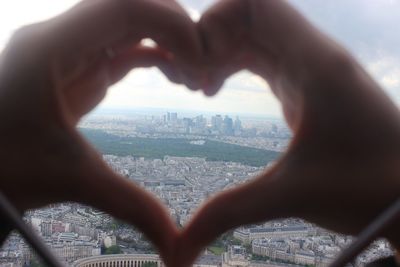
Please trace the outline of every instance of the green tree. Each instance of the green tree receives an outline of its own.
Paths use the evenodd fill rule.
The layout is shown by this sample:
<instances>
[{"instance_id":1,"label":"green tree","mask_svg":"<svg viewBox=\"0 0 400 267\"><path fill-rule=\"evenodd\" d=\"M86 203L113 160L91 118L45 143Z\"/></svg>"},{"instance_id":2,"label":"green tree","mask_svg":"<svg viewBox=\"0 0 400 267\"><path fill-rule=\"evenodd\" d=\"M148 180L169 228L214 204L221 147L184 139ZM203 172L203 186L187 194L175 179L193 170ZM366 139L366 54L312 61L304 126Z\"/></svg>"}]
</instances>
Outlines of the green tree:
<instances>
[{"instance_id":1,"label":"green tree","mask_svg":"<svg viewBox=\"0 0 400 267\"><path fill-rule=\"evenodd\" d=\"M257 261L266 261L270 260L270 258L266 256L256 255L258 254L252 254L251 259Z\"/></svg>"},{"instance_id":2,"label":"green tree","mask_svg":"<svg viewBox=\"0 0 400 267\"><path fill-rule=\"evenodd\" d=\"M166 155L182 157L200 157L205 158L209 161L216 161L239 162L247 165L260 167L264 166L268 163L277 159L281 155L278 152L224 143L222 142L207 140L204 145L200 146L191 144L188 139L180 138L173 139L169 138L155 138L123 137L109 134L100 130L80 128L80 131L92 144L104 154L110 154L120 156L125 156L130 155L136 157L143 157L151 159L163 159Z\"/></svg>"},{"instance_id":3,"label":"green tree","mask_svg":"<svg viewBox=\"0 0 400 267\"><path fill-rule=\"evenodd\" d=\"M48 267L44 264L39 260L35 257L30 261L29 266L30 267Z\"/></svg>"},{"instance_id":4,"label":"green tree","mask_svg":"<svg viewBox=\"0 0 400 267\"><path fill-rule=\"evenodd\" d=\"M122 252L120 247L116 245L112 245L114 246L109 246L111 247L107 248L106 247L105 254L121 254Z\"/></svg>"}]
</instances>

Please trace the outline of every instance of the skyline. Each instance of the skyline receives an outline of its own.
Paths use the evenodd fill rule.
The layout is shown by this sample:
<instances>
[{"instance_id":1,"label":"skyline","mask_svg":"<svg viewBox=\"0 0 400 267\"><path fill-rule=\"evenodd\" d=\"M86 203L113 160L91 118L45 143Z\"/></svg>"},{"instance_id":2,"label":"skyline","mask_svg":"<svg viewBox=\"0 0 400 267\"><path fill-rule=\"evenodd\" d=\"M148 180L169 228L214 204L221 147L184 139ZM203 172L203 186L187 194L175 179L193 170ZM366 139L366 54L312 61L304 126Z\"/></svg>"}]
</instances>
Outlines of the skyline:
<instances>
[{"instance_id":1,"label":"skyline","mask_svg":"<svg viewBox=\"0 0 400 267\"><path fill-rule=\"evenodd\" d=\"M189 109L164 108L154 107L136 107L122 108L98 107L84 117L91 118L95 116L108 115L117 117L126 115L147 116L156 116L161 117L167 113L178 113L178 117L190 117L203 116L209 118L213 116L220 115L226 115L231 116L235 118L238 117L246 119L266 119L279 121L284 122L283 118L261 114L238 112L230 112L226 111L220 112L209 111L193 109L187 110Z\"/></svg>"},{"instance_id":2,"label":"skyline","mask_svg":"<svg viewBox=\"0 0 400 267\"><path fill-rule=\"evenodd\" d=\"M307 18L342 44L352 53L385 90L396 104L400 106L400 54L397 48L400 46L400 36L396 34L396 26L400 21L396 14L400 11L400 0L394 0L328 0L323 2L315 0L290 0ZM223 89L216 97L211 98L205 97L202 93L189 91L183 86L171 84L157 69L136 69L110 90L104 100L100 105L100 109L131 109L154 108L169 110L184 110L201 111L213 113L241 113L277 117L282 115L279 103L270 91L265 81L260 78L245 71L239 73L227 80ZM62 1L40 0L30 2L17 0L0 3L0 52L6 43L13 31L23 25L47 19L68 9L79 1L75 0ZM190 0L180 0L182 4L194 20L198 19L203 11L215 1L211 0L198 1Z\"/></svg>"}]
</instances>

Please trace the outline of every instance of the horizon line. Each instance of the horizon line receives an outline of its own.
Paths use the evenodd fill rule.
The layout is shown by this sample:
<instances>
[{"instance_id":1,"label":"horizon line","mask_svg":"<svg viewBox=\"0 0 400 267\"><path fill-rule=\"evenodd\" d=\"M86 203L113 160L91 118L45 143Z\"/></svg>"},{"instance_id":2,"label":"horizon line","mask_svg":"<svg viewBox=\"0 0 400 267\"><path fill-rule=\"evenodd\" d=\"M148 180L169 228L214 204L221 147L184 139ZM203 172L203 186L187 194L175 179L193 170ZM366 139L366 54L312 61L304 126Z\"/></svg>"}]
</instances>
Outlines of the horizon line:
<instances>
[{"instance_id":1,"label":"horizon line","mask_svg":"<svg viewBox=\"0 0 400 267\"><path fill-rule=\"evenodd\" d=\"M169 112L174 113L172 112L180 113L178 112L193 114L204 115L202 114L213 115L229 115L251 117L255 117L272 118L277 119L284 120L283 113L282 115L272 114L268 114L245 112L240 112L228 111L220 112L220 111L187 109L174 108L158 107L97 107L86 115L88 116L92 115L96 115L100 113L107 112L111 113L113 112L118 113L118 112L122 113L129 112L155 112L148 115L158 115ZM146 115L145 113L140 115Z\"/></svg>"}]
</instances>

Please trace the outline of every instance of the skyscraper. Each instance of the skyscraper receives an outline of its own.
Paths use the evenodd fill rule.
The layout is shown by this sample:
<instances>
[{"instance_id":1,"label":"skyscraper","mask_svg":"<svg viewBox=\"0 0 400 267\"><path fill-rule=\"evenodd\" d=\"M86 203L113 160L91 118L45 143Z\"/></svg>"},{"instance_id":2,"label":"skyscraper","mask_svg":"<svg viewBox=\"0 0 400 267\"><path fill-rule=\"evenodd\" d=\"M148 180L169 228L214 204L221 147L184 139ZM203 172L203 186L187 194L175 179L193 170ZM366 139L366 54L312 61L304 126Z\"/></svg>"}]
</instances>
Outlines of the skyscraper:
<instances>
[{"instance_id":1,"label":"skyscraper","mask_svg":"<svg viewBox=\"0 0 400 267\"><path fill-rule=\"evenodd\" d=\"M242 129L242 123L238 116L237 116L234 123L234 130L237 131L241 131Z\"/></svg>"},{"instance_id":2,"label":"skyscraper","mask_svg":"<svg viewBox=\"0 0 400 267\"><path fill-rule=\"evenodd\" d=\"M237 116L234 122L234 134L235 136L239 136L242 135L242 123L238 116Z\"/></svg>"},{"instance_id":3,"label":"skyscraper","mask_svg":"<svg viewBox=\"0 0 400 267\"><path fill-rule=\"evenodd\" d=\"M212 122L212 129L215 130L220 131L221 133L222 129L223 120L221 115L215 115L217 116L213 116L212 119L211 124Z\"/></svg>"},{"instance_id":4,"label":"skyscraper","mask_svg":"<svg viewBox=\"0 0 400 267\"><path fill-rule=\"evenodd\" d=\"M174 113L170 113L170 121L175 122L177 122L178 118L178 115L175 111Z\"/></svg>"},{"instance_id":5,"label":"skyscraper","mask_svg":"<svg viewBox=\"0 0 400 267\"><path fill-rule=\"evenodd\" d=\"M232 118L228 117L230 116L225 116L224 121L223 119L223 124L222 133L225 135L233 135L233 122Z\"/></svg>"}]
</instances>

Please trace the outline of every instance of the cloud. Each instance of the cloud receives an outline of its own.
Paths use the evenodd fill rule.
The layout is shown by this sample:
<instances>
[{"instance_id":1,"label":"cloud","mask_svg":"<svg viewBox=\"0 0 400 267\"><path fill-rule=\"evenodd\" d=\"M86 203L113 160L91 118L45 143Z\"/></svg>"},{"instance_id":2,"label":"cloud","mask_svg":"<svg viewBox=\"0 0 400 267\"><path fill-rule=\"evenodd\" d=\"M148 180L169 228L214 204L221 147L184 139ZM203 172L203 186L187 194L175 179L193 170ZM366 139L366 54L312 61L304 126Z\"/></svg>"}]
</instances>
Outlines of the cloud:
<instances>
[{"instance_id":1,"label":"cloud","mask_svg":"<svg viewBox=\"0 0 400 267\"><path fill-rule=\"evenodd\" d=\"M367 64L367 69L369 72L388 94L392 99L394 101L400 106L400 66L399 62L395 57L382 55L371 61Z\"/></svg>"},{"instance_id":2,"label":"cloud","mask_svg":"<svg viewBox=\"0 0 400 267\"><path fill-rule=\"evenodd\" d=\"M316 0L290 0L290 2L304 14L311 22L345 46L360 62L396 103L400 105L400 31L398 27L400 23L400 0L326 0L322 1Z\"/></svg>"},{"instance_id":3,"label":"cloud","mask_svg":"<svg viewBox=\"0 0 400 267\"><path fill-rule=\"evenodd\" d=\"M202 13L205 11L216 2L218 1L216 0L178 0L178 2L187 8L189 7L193 9L198 11L198 12Z\"/></svg>"},{"instance_id":4,"label":"cloud","mask_svg":"<svg viewBox=\"0 0 400 267\"><path fill-rule=\"evenodd\" d=\"M400 0L290 0L291 3L321 29L347 47L396 102L400 104L400 36L398 26L400 22ZM279 104L262 79L247 72L241 72L232 77L225 83L224 90L214 98L208 98L199 93L192 92L184 88L172 84L158 71L154 69L146 70L139 69L134 71L110 91L102 105L111 107L128 106L178 107L188 109L219 111L236 111L238 106L245 112L268 114L281 114ZM78 2L78 0L37 0L33 1L19 0L0 1L0 51L4 46L14 30L26 24L44 20L54 16L66 10ZM188 11L193 20L198 20L202 13L216 1L212 0L178 0Z\"/></svg>"},{"instance_id":5,"label":"cloud","mask_svg":"<svg viewBox=\"0 0 400 267\"><path fill-rule=\"evenodd\" d=\"M153 107L169 109L170 110L176 109L206 111L220 113L246 113L261 114L273 116L279 116L281 113L278 100L264 88L263 93L254 93L244 90L238 91L226 86L214 97L210 98L205 96L200 92L194 92L189 90L183 86L171 84L156 68L146 70L142 69L134 70L120 83L116 85L109 91L107 97L100 106L110 108L122 108Z\"/></svg>"},{"instance_id":6,"label":"cloud","mask_svg":"<svg viewBox=\"0 0 400 267\"><path fill-rule=\"evenodd\" d=\"M389 88L394 88L399 89L400 85L400 69L395 69L394 71L386 75L382 78L382 81L383 85Z\"/></svg>"},{"instance_id":7,"label":"cloud","mask_svg":"<svg viewBox=\"0 0 400 267\"><path fill-rule=\"evenodd\" d=\"M189 15L190 16L192 20L196 22L200 20L201 16L201 13L197 10L193 8L189 7L187 7L186 10L188 11Z\"/></svg>"},{"instance_id":8,"label":"cloud","mask_svg":"<svg viewBox=\"0 0 400 267\"><path fill-rule=\"evenodd\" d=\"M225 88L229 88L230 90L245 91L255 93L266 93L269 91L269 87L266 81L264 80L260 77L251 73L251 72L244 70L235 74L231 77L228 78L224 85Z\"/></svg>"},{"instance_id":9,"label":"cloud","mask_svg":"<svg viewBox=\"0 0 400 267\"><path fill-rule=\"evenodd\" d=\"M398 25L400 25L400 1L396 0L326 0L322 1L314 0L291 0L290 2L304 14L309 19L321 29L329 34L346 46L352 53L358 56L362 53L374 54L378 51L385 51L400 57L400 52L398 48L400 45L400 36L398 33Z\"/></svg>"}]
</instances>

